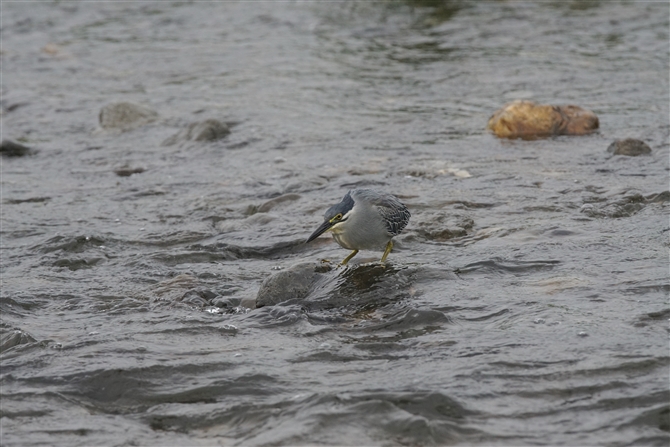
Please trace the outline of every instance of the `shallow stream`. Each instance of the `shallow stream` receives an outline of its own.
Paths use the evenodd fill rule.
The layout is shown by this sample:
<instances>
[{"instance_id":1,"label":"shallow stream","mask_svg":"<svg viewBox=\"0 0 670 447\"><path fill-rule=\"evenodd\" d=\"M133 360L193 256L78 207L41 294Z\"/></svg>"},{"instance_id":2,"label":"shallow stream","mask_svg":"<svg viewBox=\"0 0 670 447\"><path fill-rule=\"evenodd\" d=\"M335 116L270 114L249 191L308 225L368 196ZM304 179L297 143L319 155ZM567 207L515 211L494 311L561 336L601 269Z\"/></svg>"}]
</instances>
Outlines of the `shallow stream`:
<instances>
[{"instance_id":1,"label":"shallow stream","mask_svg":"<svg viewBox=\"0 0 670 447\"><path fill-rule=\"evenodd\" d=\"M1 159L1 437L5 446L75 445L667 445L670 439L668 255L669 33L667 2L560 1L546 2L387 1L371 2L1 2L2 136L33 148L33 155ZM349 253L325 236L305 245L326 209L353 187L375 188L396 194L413 212L409 225L399 237L386 269L375 264L381 253L361 252L348 267L332 271L327 287L306 300L250 309L263 280L298 263L342 259ZM497 139L484 129L493 111L515 99L582 106L598 114L601 129L592 135L528 141ZM157 111L158 120L125 132L100 128L99 110L116 101L132 101ZM231 124L231 134L215 142L162 143L192 124L208 118ZM605 150L616 138L644 139L653 153L639 157L614 156Z\"/></svg>"}]
</instances>

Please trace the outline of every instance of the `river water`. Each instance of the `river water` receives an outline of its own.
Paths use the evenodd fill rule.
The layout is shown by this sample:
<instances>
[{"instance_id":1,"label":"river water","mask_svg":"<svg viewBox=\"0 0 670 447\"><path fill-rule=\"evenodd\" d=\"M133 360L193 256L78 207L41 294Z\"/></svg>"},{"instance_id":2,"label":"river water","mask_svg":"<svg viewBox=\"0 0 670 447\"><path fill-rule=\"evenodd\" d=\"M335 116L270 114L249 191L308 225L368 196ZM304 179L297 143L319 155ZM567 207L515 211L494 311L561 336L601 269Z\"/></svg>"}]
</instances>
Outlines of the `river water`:
<instances>
[{"instance_id":1,"label":"river water","mask_svg":"<svg viewBox=\"0 0 670 447\"><path fill-rule=\"evenodd\" d=\"M668 445L670 439L668 255L669 13L667 2L554 1L541 2L389 1L371 2L2 2L2 136L35 149L31 156L2 158L1 441L6 446L68 445ZM361 252L348 267L330 271L330 285L311 298L252 309L263 280L298 263L343 258L348 253L326 236L304 244L328 207L357 185L395 193L413 213L384 270L374 263L381 253ZM529 141L501 141L484 130L494 110L514 99L583 106L598 114L601 129L592 135ZM125 132L100 129L98 114L105 105L128 100L156 110L159 120ZM231 135L216 142L161 143L193 123L207 119L231 123ZM616 138L642 138L653 150L647 157L613 156L605 150Z\"/></svg>"}]
</instances>

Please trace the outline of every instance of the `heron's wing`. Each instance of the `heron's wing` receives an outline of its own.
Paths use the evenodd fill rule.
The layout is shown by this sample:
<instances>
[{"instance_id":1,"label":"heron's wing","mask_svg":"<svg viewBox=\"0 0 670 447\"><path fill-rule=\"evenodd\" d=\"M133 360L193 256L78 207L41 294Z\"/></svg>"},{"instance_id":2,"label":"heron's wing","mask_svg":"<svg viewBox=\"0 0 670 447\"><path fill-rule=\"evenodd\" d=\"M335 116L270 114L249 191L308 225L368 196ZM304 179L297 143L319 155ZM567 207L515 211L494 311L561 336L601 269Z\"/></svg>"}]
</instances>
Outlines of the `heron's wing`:
<instances>
[{"instance_id":1,"label":"heron's wing","mask_svg":"<svg viewBox=\"0 0 670 447\"><path fill-rule=\"evenodd\" d=\"M390 195L387 195L378 200L372 205L376 207L380 214L384 219L388 231L391 236L396 236L405 228L409 221L411 215L407 207L403 204L395 197Z\"/></svg>"}]
</instances>

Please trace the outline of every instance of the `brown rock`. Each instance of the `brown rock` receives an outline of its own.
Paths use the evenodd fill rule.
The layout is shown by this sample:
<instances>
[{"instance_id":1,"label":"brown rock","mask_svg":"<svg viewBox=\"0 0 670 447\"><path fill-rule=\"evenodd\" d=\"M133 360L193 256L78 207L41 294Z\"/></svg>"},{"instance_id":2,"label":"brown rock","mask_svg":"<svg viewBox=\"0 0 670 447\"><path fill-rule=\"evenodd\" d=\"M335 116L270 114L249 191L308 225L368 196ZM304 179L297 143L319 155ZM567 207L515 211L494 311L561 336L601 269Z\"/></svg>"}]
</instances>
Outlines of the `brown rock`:
<instances>
[{"instance_id":1,"label":"brown rock","mask_svg":"<svg viewBox=\"0 0 670 447\"><path fill-rule=\"evenodd\" d=\"M574 105L558 106L539 104L529 101L515 101L504 106L493 114L486 127L500 138L515 138L530 139L543 138L558 135L584 135L590 133L599 127L599 122L597 117L593 112Z\"/></svg>"},{"instance_id":2,"label":"brown rock","mask_svg":"<svg viewBox=\"0 0 670 447\"><path fill-rule=\"evenodd\" d=\"M607 151L615 155L636 156L650 154L652 149L644 142L640 140L628 138L623 140L617 140L610 145L607 149Z\"/></svg>"},{"instance_id":3,"label":"brown rock","mask_svg":"<svg viewBox=\"0 0 670 447\"><path fill-rule=\"evenodd\" d=\"M599 128L599 119L592 111L573 105L569 105L565 106L558 106L558 108L565 118L565 127L560 130L562 130L561 135L585 135L590 133Z\"/></svg>"}]
</instances>

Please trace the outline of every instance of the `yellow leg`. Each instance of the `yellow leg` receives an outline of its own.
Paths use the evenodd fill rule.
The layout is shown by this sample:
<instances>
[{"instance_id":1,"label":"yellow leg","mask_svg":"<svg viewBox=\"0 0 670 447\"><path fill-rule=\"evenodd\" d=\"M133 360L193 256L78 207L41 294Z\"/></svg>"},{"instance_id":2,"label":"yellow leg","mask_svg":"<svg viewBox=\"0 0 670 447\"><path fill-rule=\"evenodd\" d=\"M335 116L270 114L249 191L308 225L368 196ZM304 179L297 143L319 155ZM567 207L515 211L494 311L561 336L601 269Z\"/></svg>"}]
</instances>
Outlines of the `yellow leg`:
<instances>
[{"instance_id":1,"label":"yellow leg","mask_svg":"<svg viewBox=\"0 0 670 447\"><path fill-rule=\"evenodd\" d=\"M360 251L358 250L354 250L351 254L346 257L340 264L341 265L345 265Z\"/></svg>"},{"instance_id":2,"label":"yellow leg","mask_svg":"<svg viewBox=\"0 0 670 447\"><path fill-rule=\"evenodd\" d=\"M393 247L393 242L391 241L390 240L387 244L385 251L380 261L382 264L385 263L387 257L391 251Z\"/></svg>"}]
</instances>

